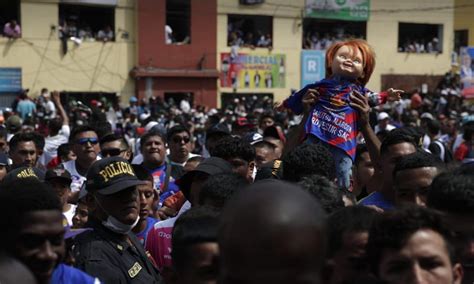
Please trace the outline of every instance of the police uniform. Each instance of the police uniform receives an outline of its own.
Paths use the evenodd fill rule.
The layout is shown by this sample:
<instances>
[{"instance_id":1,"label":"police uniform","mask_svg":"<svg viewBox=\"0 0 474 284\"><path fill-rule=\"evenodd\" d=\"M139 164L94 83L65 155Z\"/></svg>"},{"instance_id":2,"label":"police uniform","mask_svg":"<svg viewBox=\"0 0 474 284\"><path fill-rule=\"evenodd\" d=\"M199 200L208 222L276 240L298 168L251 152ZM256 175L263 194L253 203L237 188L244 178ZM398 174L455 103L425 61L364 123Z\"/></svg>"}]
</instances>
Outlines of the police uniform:
<instances>
[{"instance_id":1,"label":"police uniform","mask_svg":"<svg viewBox=\"0 0 474 284\"><path fill-rule=\"evenodd\" d=\"M161 277L157 269L152 263L133 232L121 233L107 227L95 216L90 216L86 227L91 229L75 237L75 245L73 251L76 261L76 267L97 278L104 283L162 283ZM121 157L111 157L95 162L88 171L85 188L87 192L99 195L106 198L126 189L144 183L136 177L130 164Z\"/></svg>"},{"instance_id":2,"label":"police uniform","mask_svg":"<svg viewBox=\"0 0 474 284\"><path fill-rule=\"evenodd\" d=\"M122 236L113 232L101 225L99 221L93 219L85 225L93 230L82 233L75 238L76 244L74 248L74 252L77 267L91 275L97 277L104 283L160 283L161 278L158 271L149 260L146 253L133 233L127 233L129 242L123 240Z\"/></svg>"}]
</instances>

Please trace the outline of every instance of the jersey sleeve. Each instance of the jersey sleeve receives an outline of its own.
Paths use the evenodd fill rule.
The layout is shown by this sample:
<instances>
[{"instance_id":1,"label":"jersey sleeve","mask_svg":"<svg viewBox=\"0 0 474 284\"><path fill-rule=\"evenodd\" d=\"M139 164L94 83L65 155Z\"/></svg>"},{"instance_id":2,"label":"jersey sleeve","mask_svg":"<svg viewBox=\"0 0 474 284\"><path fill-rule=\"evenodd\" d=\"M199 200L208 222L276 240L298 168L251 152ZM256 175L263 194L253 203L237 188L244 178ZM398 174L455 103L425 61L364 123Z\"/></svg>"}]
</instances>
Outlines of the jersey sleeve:
<instances>
[{"instance_id":1,"label":"jersey sleeve","mask_svg":"<svg viewBox=\"0 0 474 284\"><path fill-rule=\"evenodd\" d=\"M283 102L284 107L289 108L287 109L293 110L291 111L297 115L298 115L302 114L304 109L303 108L302 98L306 93L308 89L313 88L317 88L318 84L316 82L315 84L311 84L307 85L302 89L293 94L289 97Z\"/></svg>"}]
</instances>

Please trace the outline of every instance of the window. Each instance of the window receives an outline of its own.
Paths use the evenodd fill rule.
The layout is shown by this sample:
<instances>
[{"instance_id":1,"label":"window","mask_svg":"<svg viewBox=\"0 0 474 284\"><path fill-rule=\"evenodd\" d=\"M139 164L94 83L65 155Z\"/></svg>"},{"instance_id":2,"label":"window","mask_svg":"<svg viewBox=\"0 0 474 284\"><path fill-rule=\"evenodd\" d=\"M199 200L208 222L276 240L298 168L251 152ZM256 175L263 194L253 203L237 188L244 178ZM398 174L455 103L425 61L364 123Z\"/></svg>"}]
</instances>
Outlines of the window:
<instances>
[{"instance_id":1,"label":"window","mask_svg":"<svg viewBox=\"0 0 474 284\"><path fill-rule=\"evenodd\" d=\"M4 28L6 24L12 21L14 21L19 25L20 25L21 21L20 16L20 0L1 0L0 3L0 35L5 36L9 36L5 34L4 33ZM21 30L21 26L19 26L20 30Z\"/></svg>"},{"instance_id":2,"label":"window","mask_svg":"<svg viewBox=\"0 0 474 284\"><path fill-rule=\"evenodd\" d=\"M172 101L174 105L178 106L178 109L181 105L181 102L184 100L188 102L191 107L193 106L194 99L194 95L193 93L185 92L165 92L164 95L165 101L168 102L168 103Z\"/></svg>"},{"instance_id":3,"label":"window","mask_svg":"<svg viewBox=\"0 0 474 284\"><path fill-rule=\"evenodd\" d=\"M443 28L443 25L433 24L425 24L403 23L399 23L398 44L398 52L421 53L442 53L442 44L443 36L442 32Z\"/></svg>"},{"instance_id":4,"label":"window","mask_svg":"<svg viewBox=\"0 0 474 284\"><path fill-rule=\"evenodd\" d=\"M111 41L115 40L115 10L113 6L91 6L81 5L59 4L59 23L60 37L63 38L73 38L72 37L87 41L93 41L97 40L106 41Z\"/></svg>"},{"instance_id":5,"label":"window","mask_svg":"<svg viewBox=\"0 0 474 284\"><path fill-rule=\"evenodd\" d=\"M468 46L468 30L457 30L455 31L454 40L454 51L459 54L460 50L461 47L465 47Z\"/></svg>"},{"instance_id":6,"label":"window","mask_svg":"<svg viewBox=\"0 0 474 284\"><path fill-rule=\"evenodd\" d=\"M325 20L309 18L305 18L303 22L303 48L306 49L325 50L334 43L338 41L341 41L352 38L359 38L366 39L366 22L362 21L349 21Z\"/></svg>"},{"instance_id":7,"label":"window","mask_svg":"<svg viewBox=\"0 0 474 284\"><path fill-rule=\"evenodd\" d=\"M190 28L191 10L191 5L190 0L166 0L166 17L165 36L165 40L166 44L190 44L191 42Z\"/></svg>"},{"instance_id":8,"label":"window","mask_svg":"<svg viewBox=\"0 0 474 284\"><path fill-rule=\"evenodd\" d=\"M255 47L263 47L265 48L272 47L273 22L273 18L270 16L237 15L236 15L228 15L228 46L238 46L254 48Z\"/></svg>"}]
</instances>

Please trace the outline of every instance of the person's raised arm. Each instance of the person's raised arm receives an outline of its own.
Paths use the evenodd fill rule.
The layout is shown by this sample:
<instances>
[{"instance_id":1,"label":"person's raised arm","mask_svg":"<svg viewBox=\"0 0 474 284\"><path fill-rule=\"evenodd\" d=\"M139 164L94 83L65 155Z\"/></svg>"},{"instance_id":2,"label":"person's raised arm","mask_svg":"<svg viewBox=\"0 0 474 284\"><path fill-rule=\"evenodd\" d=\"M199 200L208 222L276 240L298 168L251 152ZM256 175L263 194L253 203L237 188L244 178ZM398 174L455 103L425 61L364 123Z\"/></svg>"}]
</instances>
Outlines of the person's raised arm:
<instances>
[{"instance_id":1,"label":"person's raised arm","mask_svg":"<svg viewBox=\"0 0 474 284\"><path fill-rule=\"evenodd\" d=\"M379 163L380 153L380 149L381 143L370 125L369 120L369 114L371 109L369 105L368 96L365 94L361 94L355 91L351 95L351 101L350 105L358 111L359 115L358 124L359 124L359 128L366 142L367 148L372 161L375 163Z\"/></svg>"},{"instance_id":2,"label":"person's raised arm","mask_svg":"<svg viewBox=\"0 0 474 284\"><path fill-rule=\"evenodd\" d=\"M318 100L320 95L318 91L314 89L308 89L304 95L302 99L303 109L303 117L300 123L288 136L287 142L285 146L283 151L283 155L284 155L293 149L300 144L305 134L305 126L308 119L311 114L311 111Z\"/></svg>"},{"instance_id":3,"label":"person's raised arm","mask_svg":"<svg viewBox=\"0 0 474 284\"><path fill-rule=\"evenodd\" d=\"M52 94L52 99L56 106L62 119L63 123L63 125L69 125L69 118L62 105L60 99L60 95L58 91L53 91Z\"/></svg>"}]
</instances>

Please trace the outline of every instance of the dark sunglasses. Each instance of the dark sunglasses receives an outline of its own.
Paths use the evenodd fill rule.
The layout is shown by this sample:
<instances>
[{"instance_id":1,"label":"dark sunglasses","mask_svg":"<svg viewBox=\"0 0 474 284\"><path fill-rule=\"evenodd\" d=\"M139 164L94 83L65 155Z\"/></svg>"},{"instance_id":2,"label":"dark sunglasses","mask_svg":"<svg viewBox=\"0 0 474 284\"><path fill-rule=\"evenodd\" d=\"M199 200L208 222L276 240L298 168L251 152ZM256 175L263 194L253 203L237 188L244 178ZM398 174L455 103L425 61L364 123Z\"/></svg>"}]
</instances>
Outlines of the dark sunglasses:
<instances>
[{"instance_id":1,"label":"dark sunglasses","mask_svg":"<svg viewBox=\"0 0 474 284\"><path fill-rule=\"evenodd\" d=\"M101 151L101 155L104 157L111 156L117 156L124 152L128 150L122 150L118 148L111 148L109 149L105 149Z\"/></svg>"},{"instance_id":2,"label":"dark sunglasses","mask_svg":"<svg viewBox=\"0 0 474 284\"><path fill-rule=\"evenodd\" d=\"M82 138L77 140L76 143L82 145L86 145L84 144L91 143L93 145L97 144L98 142L98 138L88 137L86 138Z\"/></svg>"},{"instance_id":3,"label":"dark sunglasses","mask_svg":"<svg viewBox=\"0 0 474 284\"><path fill-rule=\"evenodd\" d=\"M190 138L188 137L186 137L174 136L172 139L173 142L176 143L181 143L183 140L185 144L186 143L190 142Z\"/></svg>"}]
</instances>

